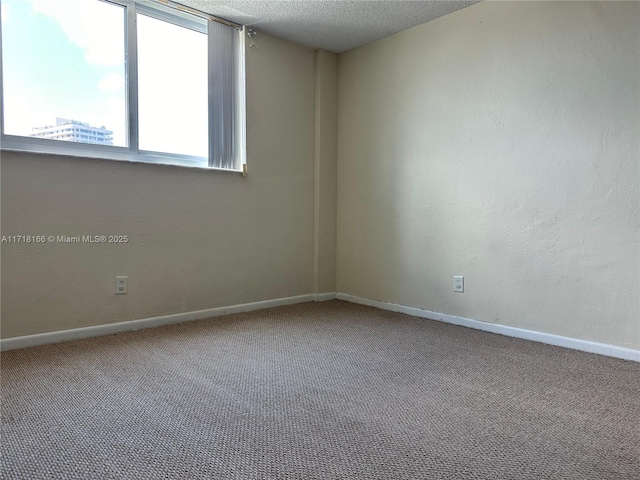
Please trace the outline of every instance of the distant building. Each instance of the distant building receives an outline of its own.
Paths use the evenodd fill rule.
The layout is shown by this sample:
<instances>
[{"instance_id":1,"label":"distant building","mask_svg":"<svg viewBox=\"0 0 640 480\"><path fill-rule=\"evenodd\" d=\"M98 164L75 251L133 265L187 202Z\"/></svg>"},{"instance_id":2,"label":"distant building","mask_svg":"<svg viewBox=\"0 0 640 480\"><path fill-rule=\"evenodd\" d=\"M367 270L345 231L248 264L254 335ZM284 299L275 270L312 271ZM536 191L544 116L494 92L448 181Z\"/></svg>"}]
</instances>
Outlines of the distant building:
<instances>
[{"instance_id":1,"label":"distant building","mask_svg":"<svg viewBox=\"0 0 640 480\"><path fill-rule=\"evenodd\" d=\"M61 118L56 118L56 126L34 127L31 137L52 139L65 141L107 145L113 145L113 132L103 127L97 127L91 126L87 123Z\"/></svg>"}]
</instances>

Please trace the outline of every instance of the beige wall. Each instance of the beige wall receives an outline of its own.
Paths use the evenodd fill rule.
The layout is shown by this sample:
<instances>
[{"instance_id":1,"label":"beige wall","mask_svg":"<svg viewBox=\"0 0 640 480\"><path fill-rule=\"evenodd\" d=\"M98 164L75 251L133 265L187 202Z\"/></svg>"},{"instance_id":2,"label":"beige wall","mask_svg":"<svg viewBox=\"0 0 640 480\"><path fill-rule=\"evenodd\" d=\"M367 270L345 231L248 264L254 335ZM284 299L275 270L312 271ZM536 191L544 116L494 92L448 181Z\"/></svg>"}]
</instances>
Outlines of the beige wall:
<instances>
[{"instance_id":1,"label":"beige wall","mask_svg":"<svg viewBox=\"0 0 640 480\"><path fill-rule=\"evenodd\" d=\"M315 194L314 217L315 233L314 257L315 273L314 292L319 293L336 293L336 257L337 253L336 238L337 194L337 111L338 83L338 55L324 50L317 50L315 67L316 81L315 138Z\"/></svg>"},{"instance_id":2,"label":"beige wall","mask_svg":"<svg viewBox=\"0 0 640 480\"><path fill-rule=\"evenodd\" d=\"M127 234L131 241L125 245L2 245L2 338L143 318L309 293L313 292L314 124L314 51L261 33L258 49L247 48L247 140L249 176L131 163L9 153L2 153L2 234L87 235ZM129 275L129 294L114 296L115 275Z\"/></svg>"},{"instance_id":3,"label":"beige wall","mask_svg":"<svg viewBox=\"0 0 640 480\"><path fill-rule=\"evenodd\" d=\"M639 89L639 4L635 2L484 2L340 56L338 170L338 291L346 293L480 320L632 348L640 348L639 141L640 94ZM465 294L453 294L452 275L465 275Z\"/></svg>"}]
</instances>

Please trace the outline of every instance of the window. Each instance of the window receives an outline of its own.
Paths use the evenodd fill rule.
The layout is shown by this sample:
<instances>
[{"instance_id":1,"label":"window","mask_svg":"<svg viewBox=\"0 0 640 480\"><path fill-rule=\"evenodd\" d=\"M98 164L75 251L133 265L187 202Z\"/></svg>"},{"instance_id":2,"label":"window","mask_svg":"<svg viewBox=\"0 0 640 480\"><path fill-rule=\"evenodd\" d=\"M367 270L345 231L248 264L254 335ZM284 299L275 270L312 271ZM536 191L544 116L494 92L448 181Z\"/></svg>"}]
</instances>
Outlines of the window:
<instances>
[{"instance_id":1,"label":"window","mask_svg":"<svg viewBox=\"0 0 640 480\"><path fill-rule=\"evenodd\" d=\"M208 89L207 74L207 34L150 17L143 14L137 14L138 61L139 143L141 149L208 157L207 125L208 121L207 105ZM168 96L164 93L172 91L179 88L177 95Z\"/></svg>"},{"instance_id":2,"label":"window","mask_svg":"<svg viewBox=\"0 0 640 480\"><path fill-rule=\"evenodd\" d=\"M241 28L205 15L170 7L171 1L131 0L1 0L0 43L0 108L1 146L2 150L14 150L237 170L242 170L244 159L244 49Z\"/></svg>"}]
</instances>

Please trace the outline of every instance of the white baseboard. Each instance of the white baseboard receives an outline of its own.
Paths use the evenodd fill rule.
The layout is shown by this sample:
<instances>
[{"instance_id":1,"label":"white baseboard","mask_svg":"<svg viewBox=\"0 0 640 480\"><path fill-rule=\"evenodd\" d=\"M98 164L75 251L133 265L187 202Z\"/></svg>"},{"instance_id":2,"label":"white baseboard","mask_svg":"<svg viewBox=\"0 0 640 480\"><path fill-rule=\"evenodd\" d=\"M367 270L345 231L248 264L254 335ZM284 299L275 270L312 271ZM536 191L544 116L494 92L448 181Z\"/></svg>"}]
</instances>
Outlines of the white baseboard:
<instances>
[{"instance_id":1,"label":"white baseboard","mask_svg":"<svg viewBox=\"0 0 640 480\"><path fill-rule=\"evenodd\" d=\"M313 301L324 301L337 298L335 293L326 293L322 294L310 294L249 303L167 315L129 321L80 328L9 338L0 340L0 351L3 351L34 346L100 336L141 329L226 315Z\"/></svg>"},{"instance_id":2,"label":"white baseboard","mask_svg":"<svg viewBox=\"0 0 640 480\"><path fill-rule=\"evenodd\" d=\"M337 295L336 292L331 292L327 293L320 293L314 294L314 301L319 302L320 302L337 299L336 298Z\"/></svg>"},{"instance_id":3,"label":"white baseboard","mask_svg":"<svg viewBox=\"0 0 640 480\"><path fill-rule=\"evenodd\" d=\"M109 324L9 338L0 340L0 351L2 351L100 336L153 327L221 316L225 315L314 301L318 302L336 299L402 313L421 318L429 319L489 332L607 356L640 362L640 351L632 349L529 330L485 322L416 308L339 293L309 294L208 309L167 315Z\"/></svg>"},{"instance_id":4,"label":"white baseboard","mask_svg":"<svg viewBox=\"0 0 640 480\"><path fill-rule=\"evenodd\" d=\"M390 311L399 312L421 318L429 319L498 334L552 345L629 360L640 362L640 351L632 349L551 334L496 324L416 308L339 293L335 297L348 302L370 306Z\"/></svg>"}]
</instances>

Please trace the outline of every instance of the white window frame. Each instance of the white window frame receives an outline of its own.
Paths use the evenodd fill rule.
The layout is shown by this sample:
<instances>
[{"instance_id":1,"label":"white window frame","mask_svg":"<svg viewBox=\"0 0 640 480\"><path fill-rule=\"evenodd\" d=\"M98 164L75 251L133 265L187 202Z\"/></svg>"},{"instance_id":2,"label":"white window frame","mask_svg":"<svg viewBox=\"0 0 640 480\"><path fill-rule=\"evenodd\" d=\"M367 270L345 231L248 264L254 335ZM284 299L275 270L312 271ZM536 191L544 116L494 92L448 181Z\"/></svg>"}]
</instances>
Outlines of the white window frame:
<instances>
[{"instance_id":1,"label":"white window frame","mask_svg":"<svg viewBox=\"0 0 640 480\"><path fill-rule=\"evenodd\" d=\"M0 151L12 151L106 159L122 161L172 165L210 170L238 172L246 174L246 127L245 46L242 26L210 15L177 5L168 0L123 0L98 0L103 2L120 6L125 8L125 34L126 122L128 137L128 147L82 143L4 134L4 92L2 75L0 72ZM169 153L140 150L138 144L138 127L137 34L136 19L138 13L203 33L211 34L212 22L217 22L238 30L235 56L233 101L234 113L228 126L234 139L234 153L231 161L233 168L222 168L209 165L212 151L212 139L211 128L208 128L209 158ZM211 42L208 42L208 86L208 118L211 123L214 100L212 93L212 58L214 54L211 47ZM2 38L0 25L0 66L2 66Z\"/></svg>"}]
</instances>

